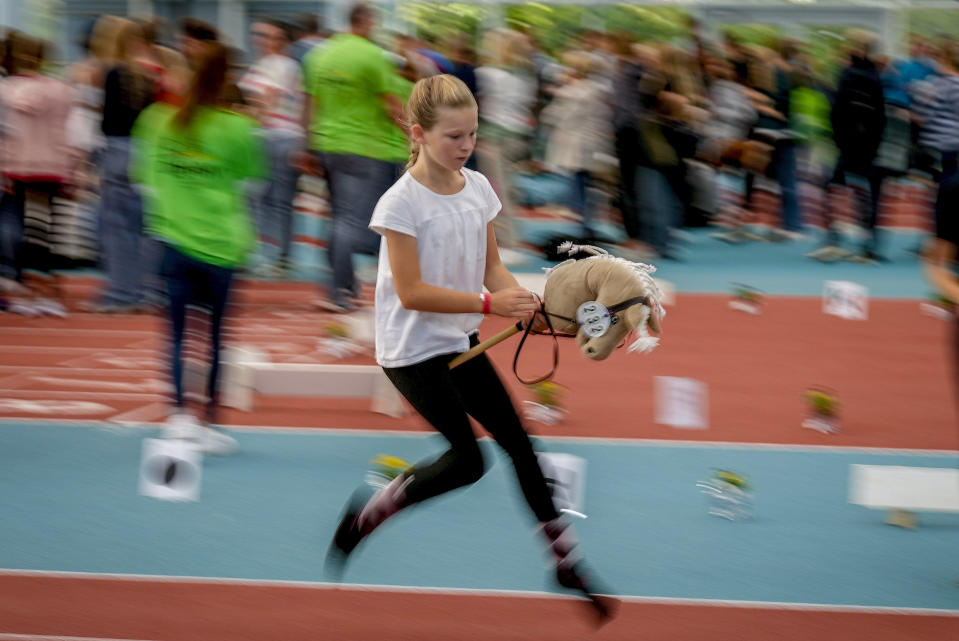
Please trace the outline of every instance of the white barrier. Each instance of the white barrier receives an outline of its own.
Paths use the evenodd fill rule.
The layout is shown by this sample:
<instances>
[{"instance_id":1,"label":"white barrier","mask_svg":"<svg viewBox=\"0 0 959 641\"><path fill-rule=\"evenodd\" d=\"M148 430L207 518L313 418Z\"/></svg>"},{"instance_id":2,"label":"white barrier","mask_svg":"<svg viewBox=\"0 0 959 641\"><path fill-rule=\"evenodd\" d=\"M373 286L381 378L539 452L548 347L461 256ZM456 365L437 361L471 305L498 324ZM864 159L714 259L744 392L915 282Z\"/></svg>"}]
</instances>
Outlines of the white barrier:
<instances>
[{"instance_id":1,"label":"white barrier","mask_svg":"<svg viewBox=\"0 0 959 641\"><path fill-rule=\"evenodd\" d=\"M937 468L894 466L864 465L855 464L850 466L850 479L849 502L869 508L889 510L886 522L893 525L914 529L919 522L914 512L959 512L959 470L950 468Z\"/></svg>"},{"instance_id":2,"label":"white barrier","mask_svg":"<svg viewBox=\"0 0 959 641\"><path fill-rule=\"evenodd\" d=\"M221 398L222 405L248 411L254 408L255 395L271 395L312 397L371 398L371 411L398 418L406 416L408 411L403 399L379 366L371 365L318 364L308 363L271 363L267 355L255 349L238 347L224 350L221 367L223 372Z\"/></svg>"}]
</instances>

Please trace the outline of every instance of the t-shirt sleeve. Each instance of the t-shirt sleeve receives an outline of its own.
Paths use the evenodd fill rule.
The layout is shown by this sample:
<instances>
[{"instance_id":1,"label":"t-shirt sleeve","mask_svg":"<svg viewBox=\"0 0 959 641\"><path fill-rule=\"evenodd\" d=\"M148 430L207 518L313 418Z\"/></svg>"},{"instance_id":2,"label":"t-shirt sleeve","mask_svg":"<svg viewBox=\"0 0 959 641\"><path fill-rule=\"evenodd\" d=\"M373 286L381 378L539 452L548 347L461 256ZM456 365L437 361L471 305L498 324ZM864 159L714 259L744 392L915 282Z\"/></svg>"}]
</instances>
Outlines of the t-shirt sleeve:
<instances>
[{"instance_id":1,"label":"t-shirt sleeve","mask_svg":"<svg viewBox=\"0 0 959 641\"><path fill-rule=\"evenodd\" d=\"M394 194L386 193L377 203L370 221L369 228L378 234L384 235L387 230L396 231L413 237L417 236L416 226L412 218L412 212L403 199Z\"/></svg>"},{"instance_id":2,"label":"t-shirt sleeve","mask_svg":"<svg viewBox=\"0 0 959 641\"><path fill-rule=\"evenodd\" d=\"M486 176L478 172L475 174L479 181L487 206L485 214L485 220L487 223L493 220L499 214L502 209L502 204Z\"/></svg>"},{"instance_id":3,"label":"t-shirt sleeve","mask_svg":"<svg viewBox=\"0 0 959 641\"><path fill-rule=\"evenodd\" d=\"M959 176L954 176L941 183L937 196L935 208L936 236L940 239L947 241L959 246Z\"/></svg>"}]
</instances>

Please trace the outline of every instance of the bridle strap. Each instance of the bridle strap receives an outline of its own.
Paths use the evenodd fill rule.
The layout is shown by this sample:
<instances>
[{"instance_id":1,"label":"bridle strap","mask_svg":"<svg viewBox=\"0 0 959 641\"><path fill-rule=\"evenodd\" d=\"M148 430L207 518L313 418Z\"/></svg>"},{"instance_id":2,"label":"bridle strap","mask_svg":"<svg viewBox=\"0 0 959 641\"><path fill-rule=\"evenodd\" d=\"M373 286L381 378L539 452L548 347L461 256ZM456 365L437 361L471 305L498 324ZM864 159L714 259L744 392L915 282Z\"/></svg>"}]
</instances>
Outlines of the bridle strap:
<instances>
[{"instance_id":1,"label":"bridle strap","mask_svg":"<svg viewBox=\"0 0 959 641\"><path fill-rule=\"evenodd\" d=\"M513 362L513 372L517 379L524 385L534 385L551 379L557 370L559 361L559 347L558 338L575 338L576 334L555 331L550 318L554 317L578 325L576 320L561 315L546 311L544 302L539 299L540 309L535 312L533 317L527 325L525 329L515 352ZM544 375L527 380L522 378L518 372L518 359L527 338L531 333L551 336L553 340L553 363L549 372ZM641 296L627 299L609 308L608 312L612 314L617 313L634 305L639 304L649 306L649 296ZM541 314L545 320L548 330L545 332L532 330L533 320L537 314Z\"/></svg>"},{"instance_id":2,"label":"bridle strap","mask_svg":"<svg viewBox=\"0 0 959 641\"><path fill-rule=\"evenodd\" d=\"M550 319L551 314L546 312L544 303L540 299L540 308L527 325L525 329L515 352L513 362L513 372L517 379L524 385L534 385L551 379L557 370L559 361L559 350L558 337L569 338L575 338L576 334L561 333L557 333L554 328ZM518 372L518 362L521 351L527 338L531 333L551 335L553 342L552 348L553 354L553 362L550 371L544 375L527 380L521 377ZM536 314L541 314L545 320L548 330L547 332L533 331L532 328Z\"/></svg>"}]
</instances>

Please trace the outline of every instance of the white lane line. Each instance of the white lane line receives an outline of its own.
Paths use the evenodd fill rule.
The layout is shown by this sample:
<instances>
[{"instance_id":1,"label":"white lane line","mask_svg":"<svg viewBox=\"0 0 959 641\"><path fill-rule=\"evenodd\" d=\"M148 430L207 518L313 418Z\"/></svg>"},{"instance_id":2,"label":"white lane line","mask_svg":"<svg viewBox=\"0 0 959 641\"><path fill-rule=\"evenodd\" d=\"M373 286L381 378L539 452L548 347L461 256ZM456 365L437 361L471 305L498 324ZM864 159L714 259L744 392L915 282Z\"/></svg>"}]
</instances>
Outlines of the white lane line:
<instances>
[{"instance_id":1,"label":"white lane line","mask_svg":"<svg viewBox=\"0 0 959 641\"><path fill-rule=\"evenodd\" d=\"M645 447L758 450L818 453L857 453L877 455L900 455L920 457L955 457L959 450L826 445L788 444L777 444L746 442L688 441L633 438L552 436L536 435L533 439L557 444L570 443L640 447ZM302 427L234 424L224 423L220 426L236 432L267 433L280 435L345 436L369 438L382 437L421 438L431 438L439 436L434 430L406 429L377 429L306 426ZM0 417L0 424L8 426L36 421L47 426L71 426L98 429L103 427L102 422L88 420L11 418ZM146 422L139 426L128 421L128 427L155 427L156 423ZM135 394L114 394L113 396L135 397ZM483 436L478 440L491 441L491 437Z\"/></svg>"},{"instance_id":2,"label":"white lane line","mask_svg":"<svg viewBox=\"0 0 959 641\"><path fill-rule=\"evenodd\" d=\"M130 369L114 366L107 366L96 368L81 368L64 365L48 366L18 365L0 365L0 373L17 372L21 374L70 373L80 376L87 375L97 375L112 374L118 377L154 377L161 368L147 369L134 368ZM7 379L0 379L1 384Z\"/></svg>"},{"instance_id":3,"label":"white lane line","mask_svg":"<svg viewBox=\"0 0 959 641\"><path fill-rule=\"evenodd\" d=\"M80 637L74 636L52 635L21 634L13 633L0 633L0 641L155 641L157 640L134 639L121 639L101 637Z\"/></svg>"},{"instance_id":4,"label":"white lane line","mask_svg":"<svg viewBox=\"0 0 959 641\"><path fill-rule=\"evenodd\" d=\"M201 585L237 585L242 586L350 590L368 592L385 592L438 595L488 596L517 598L543 598L569 600L577 600L577 596L572 595L526 590L489 589L423 586L382 585L346 583L231 578L176 575L159 575L0 569L0 577L33 577L80 580L121 581L155 583L183 583ZM675 605L773 610L884 614L898 615L959 617L959 609L922 608L918 607L876 606L856 604L832 604L669 597L633 595L614 595L619 599L631 603L661 605Z\"/></svg>"},{"instance_id":5,"label":"white lane line","mask_svg":"<svg viewBox=\"0 0 959 641\"><path fill-rule=\"evenodd\" d=\"M95 363L100 363L140 361L140 363L148 361L157 362L156 356L156 350L151 349L135 350L108 350L98 349L83 356L66 361L61 362L59 366L77 366L81 364L85 364L89 365L91 360ZM143 355L134 356L128 352L135 351ZM125 355L115 353L119 351L128 353Z\"/></svg>"},{"instance_id":6,"label":"white lane line","mask_svg":"<svg viewBox=\"0 0 959 641\"><path fill-rule=\"evenodd\" d=\"M47 390L5 389L0 389L0 398L11 398L16 397L33 399L38 398L75 399L79 398L86 399L113 400L153 400L166 397L166 395L157 393L111 392L93 392L81 391Z\"/></svg>"},{"instance_id":7,"label":"white lane line","mask_svg":"<svg viewBox=\"0 0 959 641\"><path fill-rule=\"evenodd\" d=\"M119 352L123 353L144 352L151 352L156 351L146 347L141 348L119 347L102 347L58 346L36 345L3 345L1 349L5 352L15 351L20 352L46 352L69 353L84 353L95 354L108 352L112 353Z\"/></svg>"}]
</instances>

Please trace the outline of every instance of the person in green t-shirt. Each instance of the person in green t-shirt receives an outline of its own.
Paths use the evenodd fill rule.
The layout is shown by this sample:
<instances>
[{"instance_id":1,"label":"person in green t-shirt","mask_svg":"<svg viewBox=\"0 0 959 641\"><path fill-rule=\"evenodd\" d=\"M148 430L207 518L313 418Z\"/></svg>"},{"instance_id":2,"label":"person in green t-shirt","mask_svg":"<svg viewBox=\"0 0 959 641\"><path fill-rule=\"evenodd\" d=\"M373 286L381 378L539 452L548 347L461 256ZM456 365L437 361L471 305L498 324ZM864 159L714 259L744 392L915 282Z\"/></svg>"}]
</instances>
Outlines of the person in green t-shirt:
<instances>
[{"instance_id":1,"label":"person in green t-shirt","mask_svg":"<svg viewBox=\"0 0 959 641\"><path fill-rule=\"evenodd\" d=\"M243 264L254 243L254 231L246 203L243 180L264 175L265 152L255 132L257 123L252 119L220 107L228 69L228 51L222 44L208 43L182 107L156 103L145 110L136 121L133 131L135 153L131 171L134 180L146 188L147 232L161 241L164 252L159 272L167 284L172 351L171 364L176 406L164 433L166 437L192 440L206 453L225 454L235 450L236 440L221 431L208 428L215 420L221 327L235 269ZM184 408L182 350L187 305L201 305L210 309L210 357L205 426Z\"/></svg>"},{"instance_id":2,"label":"person in green t-shirt","mask_svg":"<svg viewBox=\"0 0 959 641\"><path fill-rule=\"evenodd\" d=\"M333 275L331 297L321 305L325 309L338 312L352 310L359 288L354 276L353 253L375 254L379 248L379 237L367 228L376 202L402 173L408 154L408 146L397 144L398 135L406 135L403 126L403 103L397 94L395 66L384 51L369 41L376 22L376 11L367 4L358 4L350 11L350 32L334 35L304 58L304 84L311 103L309 135L311 148L318 154L329 185L332 221L328 242L328 256Z\"/></svg>"}]
</instances>

